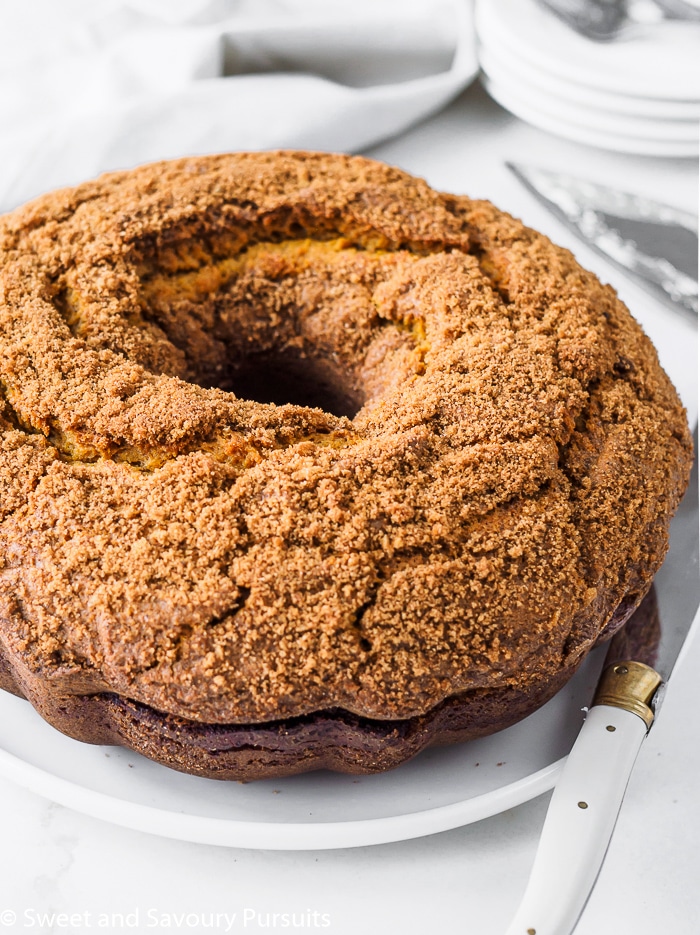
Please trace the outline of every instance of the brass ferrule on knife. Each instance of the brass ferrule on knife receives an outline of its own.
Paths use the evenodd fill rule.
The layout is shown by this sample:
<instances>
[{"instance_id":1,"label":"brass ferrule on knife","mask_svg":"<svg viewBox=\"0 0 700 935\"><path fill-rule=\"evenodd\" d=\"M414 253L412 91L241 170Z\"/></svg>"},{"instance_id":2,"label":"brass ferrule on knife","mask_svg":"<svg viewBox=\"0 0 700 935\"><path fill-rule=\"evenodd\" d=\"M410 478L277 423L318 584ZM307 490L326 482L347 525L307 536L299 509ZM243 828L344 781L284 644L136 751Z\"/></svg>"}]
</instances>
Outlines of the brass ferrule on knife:
<instances>
[{"instance_id":1,"label":"brass ferrule on knife","mask_svg":"<svg viewBox=\"0 0 700 935\"><path fill-rule=\"evenodd\" d=\"M662 681L661 676L652 668L642 663L633 661L620 661L607 666L600 679L593 702L594 705L603 704L621 708L638 715L646 724L648 730L654 721L654 713L650 706L652 698Z\"/></svg>"}]
</instances>

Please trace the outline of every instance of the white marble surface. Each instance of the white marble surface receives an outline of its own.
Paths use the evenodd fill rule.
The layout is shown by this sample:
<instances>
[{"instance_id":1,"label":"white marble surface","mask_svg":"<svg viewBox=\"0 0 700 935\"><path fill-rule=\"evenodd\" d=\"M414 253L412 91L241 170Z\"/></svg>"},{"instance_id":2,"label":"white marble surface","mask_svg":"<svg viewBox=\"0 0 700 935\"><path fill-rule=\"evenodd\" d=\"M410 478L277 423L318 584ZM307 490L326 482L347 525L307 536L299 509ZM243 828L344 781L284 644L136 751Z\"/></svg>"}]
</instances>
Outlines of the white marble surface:
<instances>
[{"instance_id":1,"label":"white marble surface","mask_svg":"<svg viewBox=\"0 0 700 935\"><path fill-rule=\"evenodd\" d=\"M304 930L323 929L340 935L429 932L498 935L504 931L524 887L546 811L548 796L467 827L404 843L341 851L278 852L226 849L166 840L116 827L48 802L4 780L0 780L0 929L8 932L249 931L290 928L280 913L295 913ZM474 86L447 111L371 153L424 176L438 188L488 197L576 251L580 260L616 286L658 343L689 408L696 412L696 331L653 304L638 288L576 242L556 221L548 217L504 170L505 158L558 168L693 208L697 203L697 166L691 161L670 162L610 154L558 140L522 124L493 104ZM696 638L672 684L659 719L642 748L604 867L575 934L691 935L697 931L700 821L700 718L695 687L700 666L700 639Z\"/></svg>"}]
</instances>

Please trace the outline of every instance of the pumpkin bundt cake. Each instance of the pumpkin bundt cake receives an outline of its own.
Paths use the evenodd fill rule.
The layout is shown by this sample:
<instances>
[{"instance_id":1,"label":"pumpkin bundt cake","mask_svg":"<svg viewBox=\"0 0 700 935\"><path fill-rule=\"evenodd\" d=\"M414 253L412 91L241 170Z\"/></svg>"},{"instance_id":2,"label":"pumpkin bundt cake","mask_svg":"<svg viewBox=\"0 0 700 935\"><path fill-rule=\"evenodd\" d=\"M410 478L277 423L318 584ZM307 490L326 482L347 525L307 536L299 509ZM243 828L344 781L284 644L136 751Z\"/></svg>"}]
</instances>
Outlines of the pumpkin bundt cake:
<instances>
[{"instance_id":1,"label":"pumpkin bundt cake","mask_svg":"<svg viewBox=\"0 0 700 935\"><path fill-rule=\"evenodd\" d=\"M0 686L27 698L57 729L86 742L122 744L177 769L227 780L279 776L321 767L360 773L392 768L427 745L493 733L532 712L564 684L590 649L621 626L642 599L666 552L669 521L687 483L692 449L684 411L648 339L612 290L580 267L569 253L484 201L439 193L402 171L359 157L281 151L189 158L120 172L39 198L0 219Z\"/></svg>"}]
</instances>

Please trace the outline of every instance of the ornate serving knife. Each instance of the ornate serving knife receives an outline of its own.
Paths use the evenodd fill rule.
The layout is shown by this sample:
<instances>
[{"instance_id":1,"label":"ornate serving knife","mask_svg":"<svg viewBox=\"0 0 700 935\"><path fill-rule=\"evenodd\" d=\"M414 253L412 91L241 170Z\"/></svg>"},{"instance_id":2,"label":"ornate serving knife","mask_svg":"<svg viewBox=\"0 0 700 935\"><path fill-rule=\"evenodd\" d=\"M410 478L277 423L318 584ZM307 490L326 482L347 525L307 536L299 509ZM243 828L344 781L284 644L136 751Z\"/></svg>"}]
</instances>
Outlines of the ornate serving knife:
<instances>
[{"instance_id":1,"label":"ornate serving knife","mask_svg":"<svg viewBox=\"0 0 700 935\"><path fill-rule=\"evenodd\" d=\"M696 215L637 195L623 193L601 185L542 169L507 163L508 167L539 200L590 246L627 272L632 274L650 291L671 305L675 309L698 315L698 223Z\"/></svg>"},{"instance_id":2,"label":"ornate serving knife","mask_svg":"<svg viewBox=\"0 0 700 935\"><path fill-rule=\"evenodd\" d=\"M524 897L506 935L568 935L573 931L594 885L605 856L637 754L658 713L667 684L693 625L700 626L700 597L697 428L694 435L696 458L687 492L670 526L670 550L655 580L661 604L661 639L654 657L619 658L613 640L593 702L555 788ZM649 288L673 305L698 314L698 250L697 221L692 215L633 195L626 195L563 175L508 164L511 169L538 198L599 252L642 279Z\"/></svg>"}]
</instances>

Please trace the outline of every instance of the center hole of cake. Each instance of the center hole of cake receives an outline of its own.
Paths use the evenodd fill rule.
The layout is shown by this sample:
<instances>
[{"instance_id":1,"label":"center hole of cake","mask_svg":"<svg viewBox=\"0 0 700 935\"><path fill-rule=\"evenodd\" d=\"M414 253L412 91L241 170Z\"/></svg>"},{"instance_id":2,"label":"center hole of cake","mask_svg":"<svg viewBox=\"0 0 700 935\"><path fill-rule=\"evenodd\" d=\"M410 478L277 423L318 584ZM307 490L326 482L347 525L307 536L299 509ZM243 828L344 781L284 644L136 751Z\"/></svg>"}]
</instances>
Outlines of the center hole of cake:
<instances>
[{"instance_id":1,"label":"center hole of cake","mask_svg":"<svg viewBox=\"0 0 700 935\"><path fill-rule=\"evenodd\" d=\"M232 392L240 398L261 403L280 405L288 404L305 407L321 409L333 415L352 419L362 407L364 401L337 367L325 359L311 356L295 348L276 348L268 351L253 353L243 358L230 360L226 375L219 384L220 388Z\"/></svg>"}]
</instances>

